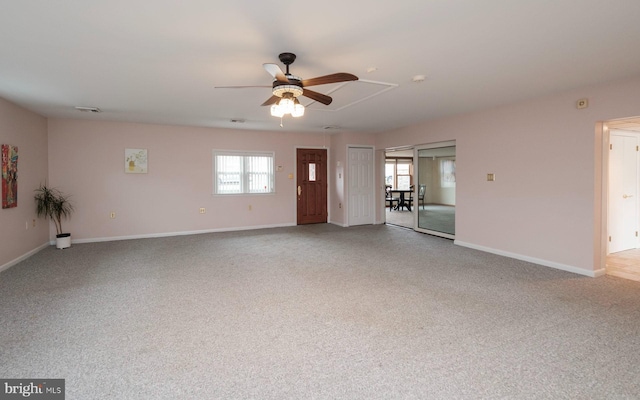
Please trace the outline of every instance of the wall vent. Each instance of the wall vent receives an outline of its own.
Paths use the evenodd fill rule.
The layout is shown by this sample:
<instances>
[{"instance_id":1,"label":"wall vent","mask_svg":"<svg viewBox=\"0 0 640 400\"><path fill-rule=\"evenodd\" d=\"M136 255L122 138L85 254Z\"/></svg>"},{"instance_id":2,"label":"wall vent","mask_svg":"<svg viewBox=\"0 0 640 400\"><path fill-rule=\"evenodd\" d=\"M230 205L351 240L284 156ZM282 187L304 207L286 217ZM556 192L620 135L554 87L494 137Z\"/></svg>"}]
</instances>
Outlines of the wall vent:
<instances>
[{"instance_id":1,"label":"wall vent","mask_svg":"<svg viewBox=\"0 0 640 400\"><path fill-rule=\"evenodd\" d=\"M100 109L96 107L92 107L76 106L75 109L79 111L84 112L100 113L101 111Z\"/></svg>"}]
</instances>

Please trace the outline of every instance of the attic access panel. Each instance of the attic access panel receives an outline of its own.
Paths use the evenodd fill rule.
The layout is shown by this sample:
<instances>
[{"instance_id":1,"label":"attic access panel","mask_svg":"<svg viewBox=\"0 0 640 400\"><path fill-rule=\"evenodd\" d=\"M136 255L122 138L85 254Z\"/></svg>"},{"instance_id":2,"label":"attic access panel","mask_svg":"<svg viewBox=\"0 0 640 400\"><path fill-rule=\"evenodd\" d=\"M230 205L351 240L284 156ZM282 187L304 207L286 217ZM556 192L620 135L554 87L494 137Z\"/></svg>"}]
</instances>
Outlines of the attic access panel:
<instances>
[{"instance_id":1,"label":"attic access panel","mask_svg":"<svg viewBox=\"0 0 640 400\"><path fill-rule=\"evenodd\" d=\"M302 102L305 107L313 110L330 111L339 111L346 108L376 96L380 95L389 90L396 88L398 84L373 81L359 79L361 80L328 85L319 86L313 90L332 96L333 100L331 104L327 106L315 101Z\"/></svg>"}]
</instances>

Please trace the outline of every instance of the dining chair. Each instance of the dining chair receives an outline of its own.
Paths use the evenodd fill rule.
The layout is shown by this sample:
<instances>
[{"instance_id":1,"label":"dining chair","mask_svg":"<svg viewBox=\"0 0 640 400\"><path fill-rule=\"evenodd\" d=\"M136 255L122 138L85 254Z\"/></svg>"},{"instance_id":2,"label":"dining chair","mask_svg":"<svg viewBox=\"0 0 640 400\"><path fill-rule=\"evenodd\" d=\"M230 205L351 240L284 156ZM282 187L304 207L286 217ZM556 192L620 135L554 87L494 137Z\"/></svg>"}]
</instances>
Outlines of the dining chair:
<instances>
[{"instance_id":1,"label":"dining chair","mask_svg":"<svg viewBox=\"0 0 640 400\"><path fill-rule=\"evenodd\" d=\"M409 209L410 211L413 206L413 199L414 185L411 185L410 188L410 192L408 192L405 196L405 202L408 207L408 211Z\"/></svg>"},{"instance_id":2,"label":"dining chair","mask_svg":"<svg viewBox=\"0 0 640 400\"><path fill-rule=\"evenodd\" d=\"M389 207L390 211L394 209L396 207L399 202L399 198L397 197L393 197L391 190L391 185L386 185L385 188L385 201L389 203ZM395 207L394 205L395 202Z\"/></svg>"},{"instance_id":3,"label":"dining chair","mask_svg":"<svg viewBox=\"0 0 640 400\"><path fill-rule=\"evenodd\" d=\"M426 191L426 185L422 184L419 185L418 199L419 205L420 205L424 208L425 195Z\"/></svg>"}]
</instances>

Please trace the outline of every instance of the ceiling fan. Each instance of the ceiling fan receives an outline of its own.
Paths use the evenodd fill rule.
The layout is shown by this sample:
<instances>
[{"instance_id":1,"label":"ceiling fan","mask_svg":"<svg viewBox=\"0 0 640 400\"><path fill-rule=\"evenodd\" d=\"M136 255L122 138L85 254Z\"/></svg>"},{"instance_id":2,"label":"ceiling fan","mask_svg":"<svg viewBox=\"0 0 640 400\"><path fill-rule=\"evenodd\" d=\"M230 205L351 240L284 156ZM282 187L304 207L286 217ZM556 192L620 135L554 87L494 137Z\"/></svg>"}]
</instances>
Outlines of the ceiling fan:
<instances>
[{"instance_id":1,"label":"ceiling fan","mask_svg":"<svg viewBox=\"0 0 640 400\"><path fill-rule=\"evenodd\" d=\"M357 76L347 73L336 73L309 79L302 79L290 73L289 66L296 60L296 55L288 52L279 54L279 59L287 68L285 73L277 64L269 63L262 64L265 69L274 79L272 86L272 96L263 103L262 106L267 106L271 105L271 115L281 117L285 114L290 114L296 118L304 114L304 106L298 102L298 96L304 96L320 103L328 105L332 102L332 98L327 95L307 89L307 87L312 86L352 81L358 80ZM268 86L225 86L217 88L237 88L260 87L270 87Z\"/></svg>"}]
</instances>

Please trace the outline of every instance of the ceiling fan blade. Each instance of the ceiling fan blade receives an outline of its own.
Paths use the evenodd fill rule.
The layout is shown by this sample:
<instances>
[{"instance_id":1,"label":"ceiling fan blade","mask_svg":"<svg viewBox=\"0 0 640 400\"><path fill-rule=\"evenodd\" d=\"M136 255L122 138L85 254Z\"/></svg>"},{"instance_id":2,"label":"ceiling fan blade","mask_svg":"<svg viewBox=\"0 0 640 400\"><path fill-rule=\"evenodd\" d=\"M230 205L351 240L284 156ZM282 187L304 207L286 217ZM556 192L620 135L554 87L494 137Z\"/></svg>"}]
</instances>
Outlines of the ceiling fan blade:
<instances>
[{"instance_id":1,"label":"ceiling fan blade","mask_svg":"<svg viewBox=\"0 0 640 400\"><path fill-rule=\"evenodd\" d=\"M264 63L263 66L268 73L274 77L277 81L285 83L289 83L289 81L279 66L275 64L269 63Z\"/></svg>"},{"instance_id":2,"label":"ceiling fan blade","mask_svg":"<svg viewBox=\"0 0 640 400\"><path fill-rule=\"evenodd\" d=\"M353 74L345 73L335 73L329 75L308 79L302 81L302 86L305 87L310 86L327 84L358 80L359 78Z\"/></svg>"},{"instance_id":3,"label":"ceiling fan blade","mask_svg":"<svg viewBox=\"0 0 640 400\"><path fill-rule=\"evenodd\" d=\"M261 85L259 86L216 86L213 88L218 89L234 89L253 88L272 88L272 86Z\"/></svg>"},{"instance_id":4,"label":"ceiling fan blade","mask_svg":"<svg viewBox=\"0 0 640 400\"><path fill-rule=\"evenodd\" d=\"M317 101L325 105L329 105L332 101L332 97L317 92L306 89L303 88L303 92L302 95L312 99L313 100Z\"/></svg>"},{"instance_id":5,"label":"ceiling fan blade","mask_svg":"<svg viewBox=\"0 0 640 400\"><path fill-rule=\"evenodd\" d=\"M268 106L276 103L280 98L280 97L274 95L272 96L262 104L260 105L263 106Z\"/></svg>"}]
</instances>

